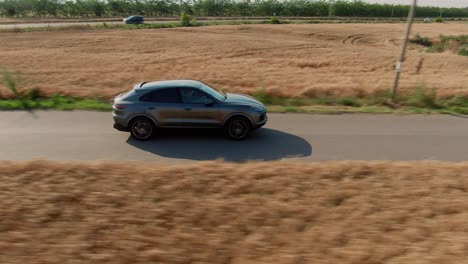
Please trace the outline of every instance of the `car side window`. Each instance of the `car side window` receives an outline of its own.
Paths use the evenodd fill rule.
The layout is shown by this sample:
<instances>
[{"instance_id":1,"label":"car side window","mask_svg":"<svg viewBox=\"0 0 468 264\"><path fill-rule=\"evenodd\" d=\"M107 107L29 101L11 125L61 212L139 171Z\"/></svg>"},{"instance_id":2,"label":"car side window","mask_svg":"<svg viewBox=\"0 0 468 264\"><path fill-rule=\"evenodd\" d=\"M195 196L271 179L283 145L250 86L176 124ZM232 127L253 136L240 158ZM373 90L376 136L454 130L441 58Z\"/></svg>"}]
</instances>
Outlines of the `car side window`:
<instances>
[{"instance_id":1,"label":"car side window","mask_svg":"<svg viewBox=\"0 0 468 264\"><path fill-rule=\"evenodd\" d=\"M180 90L183 103L194 104L206 104L211 103L214 101L204 93L197 89L191 88L181 88Z\"/></svg>"},{"instance_id":2,"label":"car side window","mask_svg":"<svg viewBox=\"0 0 468 264\"><path fill-rule=\"evenodd\" d=\"M140 101L149 102L151 102L152 94L152 92L150 92L145 94L139 98Z\"/></svg>"},{"instance_id":3,"label":"car side window","mask_svg":"<svg viewBox=\"0 0 468 264\"><path fill-rule=\"evenodd\" d=\"M178 92L176 88L167 88L165 89L159 89L146 94L140 97L140 101L152 102L167 103L178 103L180 102Z\"/></svg>"}]
</instances>

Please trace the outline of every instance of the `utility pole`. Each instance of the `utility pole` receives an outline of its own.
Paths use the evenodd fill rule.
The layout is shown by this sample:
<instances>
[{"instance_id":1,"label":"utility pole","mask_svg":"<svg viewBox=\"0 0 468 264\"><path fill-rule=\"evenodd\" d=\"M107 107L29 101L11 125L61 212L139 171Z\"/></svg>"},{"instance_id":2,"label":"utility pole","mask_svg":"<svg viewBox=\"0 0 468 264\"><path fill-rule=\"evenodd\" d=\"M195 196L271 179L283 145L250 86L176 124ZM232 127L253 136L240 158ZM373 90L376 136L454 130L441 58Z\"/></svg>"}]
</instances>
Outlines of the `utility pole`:
<instances>
[{"instance_id":1,"label":"utility pole","mask_svg":"<svg viewBox=\"0 0 468 264\"><path fill-rule=\"evenodd\" d=\"M417 0L411 0L413 1L409 11L405 35L399 60L396 64L395 70L396 72L393 84L392 95L392 101L394 102L396 101L398 84L402 65L405 59L406 50L412 26L415 10L417 4Z\"/></svg>"}]
</instances>

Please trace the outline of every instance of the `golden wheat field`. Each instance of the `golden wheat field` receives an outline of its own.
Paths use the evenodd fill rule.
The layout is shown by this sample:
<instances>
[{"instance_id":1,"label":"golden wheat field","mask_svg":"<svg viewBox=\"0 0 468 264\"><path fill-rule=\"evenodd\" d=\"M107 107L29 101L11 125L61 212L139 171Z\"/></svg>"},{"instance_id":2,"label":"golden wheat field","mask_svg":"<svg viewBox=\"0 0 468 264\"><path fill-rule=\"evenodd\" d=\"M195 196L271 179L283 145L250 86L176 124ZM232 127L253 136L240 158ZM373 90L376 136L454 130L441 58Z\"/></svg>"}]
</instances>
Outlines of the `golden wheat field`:
<instances>
[{"instance_id":1,"label":"golden wheat field","mask_svg":"<svg viewBox=\"0 0 468 264\"><path fill-rule=\"evenodd\" d=\"M227 91L252 92L258 89L264 89L276 95L292 96L337 95L349 95L360 96L391 87L395 62L399 54L405 24L352 24L264 25L212 26L207 27L139 30L63 30L48 32L0 33L0 65L12 71L19 71L22 75L21 88L37 87L50 93L59 92L75 95L108 97L129 89L136 82L167 79L197 79L214 85ZM409 50L407 62L403 69L401 85L405 90L420 86L438 89L443 96L468 92L468 58L448 52L433 55L422 51L422 47L412 45ZM436 38L440 34L451 35L468 34L468 23L423 24L419 23L414 26L413 34Z\"/></svg>"},{"instance_id":2,"label":"golden wheat field","mask_svg":"<svg viewBox=\"0 0 468 264\"><path fill-rule=\"evenodd\" d=\"M219 162L174 167L144 163L119 164L105 163L56 163L44 161L20 163L0 162L0 263L331 263L465 263L468 255L468 163L421 162L417 163L363 162L339 162L298 164L276 162L235 164Z\"/></svg>"}]
</instances>

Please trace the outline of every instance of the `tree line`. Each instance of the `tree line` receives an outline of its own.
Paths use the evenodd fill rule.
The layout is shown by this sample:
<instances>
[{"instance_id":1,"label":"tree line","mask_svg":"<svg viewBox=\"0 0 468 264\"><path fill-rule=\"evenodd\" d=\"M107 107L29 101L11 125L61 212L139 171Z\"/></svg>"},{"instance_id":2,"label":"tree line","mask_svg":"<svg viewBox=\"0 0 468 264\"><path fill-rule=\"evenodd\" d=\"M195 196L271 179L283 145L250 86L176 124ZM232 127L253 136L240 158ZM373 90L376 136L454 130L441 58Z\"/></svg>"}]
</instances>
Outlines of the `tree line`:
<instances>
[{"instance_id":1,"label":"tree line","mask_svg":"<svg viewBox=\"0 0 468 264\"><path fill-rule=\"evenodd\" d=\"M361 1L351 1L339 0L335 1L325 0L0 0L0 16L15 17L100 17L137 15L154 16L177 16L183 12L195 16L333 16L356 17L406 17L409 10L409 5L372 4ZM418 6L416 12L417 17L468 17L468 8L450 8L428 7Z\"/></svg>"}]
</instances>

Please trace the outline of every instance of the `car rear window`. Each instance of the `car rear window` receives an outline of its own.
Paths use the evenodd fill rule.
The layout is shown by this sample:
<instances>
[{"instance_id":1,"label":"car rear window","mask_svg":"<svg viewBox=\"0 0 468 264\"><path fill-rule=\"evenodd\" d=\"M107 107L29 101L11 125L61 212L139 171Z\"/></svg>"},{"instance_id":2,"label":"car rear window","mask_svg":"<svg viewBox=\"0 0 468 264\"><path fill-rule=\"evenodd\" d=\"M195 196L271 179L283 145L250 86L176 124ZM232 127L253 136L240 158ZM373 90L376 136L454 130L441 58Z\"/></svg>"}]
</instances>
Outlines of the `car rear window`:
<instances>
[{"instance_id":1,"label":"car rear window","mask_svg":"<svg viewBox=\"0 0 468 264\"><path fill-rule=\"evenodd\" d=\"M141 101L151 102L168 103L179 103L179 97L177 89L173 88L168 88L166 89L159 89L155 91L153 91L142 96L140 98Z\"/></svg>"}]
</instances>

